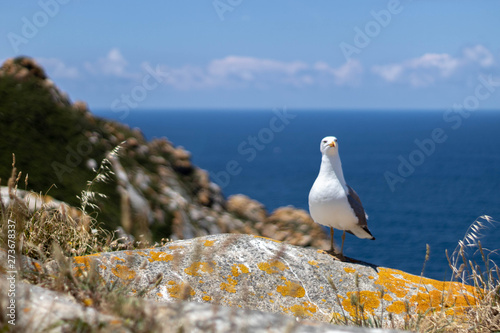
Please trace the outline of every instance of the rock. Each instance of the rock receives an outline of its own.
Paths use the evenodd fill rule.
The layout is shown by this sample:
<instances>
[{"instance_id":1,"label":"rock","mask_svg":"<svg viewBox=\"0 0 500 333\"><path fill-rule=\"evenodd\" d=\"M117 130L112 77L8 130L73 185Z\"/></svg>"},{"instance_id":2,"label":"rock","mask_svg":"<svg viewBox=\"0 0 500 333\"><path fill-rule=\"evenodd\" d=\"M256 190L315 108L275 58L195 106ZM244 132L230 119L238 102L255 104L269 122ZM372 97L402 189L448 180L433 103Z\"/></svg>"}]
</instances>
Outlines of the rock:
<instances>
[{"instance_id":1,"label":"rock","mask_svg":"<svg viewBox=\"0 0 500 333\"><path fill-rule=\"evenodd\" d=\"M327 238L325 233L320 225L316 224L305 210L299 209L289 206L276 209L267 219L267 223L275 226L275 230L273 232L269 233L268 229L263 229L262 235L266 237L275 238L272 234L279 232L280 234L279 239L293 245L304 246L310 246L321 249L325 249L329 248L329 241Z\"/></svg>"},{"instance_id":2,"label":"rock","mask_svg":"<svg viewBox=\"0 0 500 333\"><path fill-rule=\"evenodd\" d=\"M130 299L132 305L128 308L129 312L135 311L135 317L140 317L142 325L146 326L148 331L155 332L198 332L203 333L207 331L218 333L227 332L270 332L297 333L304 332L313 333L328 332L332 333L341 332L376 332L376 330L365 329L352 327L343 327L311 322L299 322L290 317L271 313L231 308L209 304L181 301L163 304L148 300L140 302L134 302ZM136 332L138 325L134 320L122 318L100 312L91 307L83 306L67 295L21 282L16 285L16 317L13 322L17 331L28 332L40 331L61 332L71 332L84 327L86 331L100 331L104 328L104 332ZM7 293L1 293L0 298L0 306L6 310L10 300ZM9 290L9 285L5 275L0 275L0 290Z\"/></svg>"},{"instance_id":3,"label":"rock","mask_svg":"<svg viewBox=\"0 0 500 333\"><path fill-rule=\"evenodd\" d=\"M136 290L148 290L145 296L160 302L172 302L180 299L244 309L289 315L303 319L329 322L333 319L342 320L355 320L361 317L383 316L385 325L389 323L389 315L397 322L403 322L406 315L405 303L409 303L410 313L425 314L431 306L438 311L442 308L448 313L460 314L468 304L474 304L474 288L458 283L442 282L408 274L394 269L379 267L359 262L339 262L323 251L293 246L257 236L222 234L169 243L160 248L99 254L74 258L75 270L85 271L98 266L99 274L110 283L116 281L130 284ZM162 281L151 287L151 282L158 280L159 275Z\"/></svg>"},{"instance_id":4,"label":"rock","mask_svg":"<svg viewBox=\"0 0 500 333\"><path fill-rule=\"evenodd\" d=\"M263 221L267 218L267 213L265 209L263 204L244 195L239 194L230 196L227 201L227 210L234 214L238 217L256 222Z\"/></svg>"},{"instance_id":5,"label":"rock","mask_svg":"<svg viewBox=\"0 0 500 333\"><path fill-rule=\"evenodd\" d=\"M100 313L93 308L80 305L67 295L24 283L17 283L15 288L16 304L16 317L13 322L18 332L39 332L43 331L58 332L70 332L75 328L75 324L79 321L86 323L92 327L97 327L105 325L109 328L124 332L129 331L121 329L122 323L121 319L108 315ZM0 275L0 290L9 290L7 275ZM6 309L11 299L7 298L7 293L0 294L0 302L2 309ZM7 320L11 319L7 316Z\"/></svg>"}]
</instances>

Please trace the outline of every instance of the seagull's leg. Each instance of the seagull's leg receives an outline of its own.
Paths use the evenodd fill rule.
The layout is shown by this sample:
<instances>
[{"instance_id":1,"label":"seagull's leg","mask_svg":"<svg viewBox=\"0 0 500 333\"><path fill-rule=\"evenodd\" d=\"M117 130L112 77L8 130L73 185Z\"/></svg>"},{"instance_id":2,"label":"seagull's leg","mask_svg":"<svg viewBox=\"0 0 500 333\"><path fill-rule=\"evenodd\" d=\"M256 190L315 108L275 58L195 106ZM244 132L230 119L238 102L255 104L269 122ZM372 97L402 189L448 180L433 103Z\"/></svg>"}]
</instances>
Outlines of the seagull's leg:
<instances>
[{"instance_id":1,"label":"seagull's leg","mask_svg":"<svg viewBox=\"0 0 500 333\"><path fill-rule=\"evenodd\" d=\"M331 247L330 251L333 255L335 253L334 246L334 240L333 235L334 237L334 231L333 227L330 227L331 243Z\"/></svg>"},{"instance_id":2,"label":"seagull's leg","mask_svg":"<svg viewBox=\"0 0 500 333\"><path fill-rule=\"evenodd\" d=\"M341 249L340 256L343 257L343 252L344 242L346 233L345 229L342 236L342 240Z\"/></svg>"}]
</instances>

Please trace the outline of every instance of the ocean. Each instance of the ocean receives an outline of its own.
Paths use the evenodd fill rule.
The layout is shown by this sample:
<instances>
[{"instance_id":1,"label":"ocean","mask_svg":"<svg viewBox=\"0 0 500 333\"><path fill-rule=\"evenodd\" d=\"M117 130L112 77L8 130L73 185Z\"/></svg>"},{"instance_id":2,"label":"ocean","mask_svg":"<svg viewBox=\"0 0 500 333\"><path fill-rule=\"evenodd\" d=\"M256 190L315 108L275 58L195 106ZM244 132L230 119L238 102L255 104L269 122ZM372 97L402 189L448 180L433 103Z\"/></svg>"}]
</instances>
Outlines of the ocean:
<instances>
[{"instance_id":1,"label":"ocean","mask_svg":"<svg viewBox=\"0 0 500 333\"><path fill-rule=\"evenodd\" d=\"M241 193L263 203L269 212L279 207L289 205L308 210L308 193L319 171L321 156L319 145L322 138L329 135L337 136L344 174L347 183L357 191L369 216L368 225L377 240L373 241L359 239L351 235L346 236L344 252L347 256L381 266L393 268L420 275L424 266L427 243L430 248L429 260L425 264L424 276L437 279L450 279L450 271L445 250L451 254L472 223L483 214L500 221L500 111L476 111L467 116L439 111L314 111L277 109L272 110L177 110L133 110L126 114L103 110L94 113L98 116L116 120L141 129L146 138L163 137L191 152L194 164L210 172L212 180L219 184L226 196ZM500 225L493 224L483 230L482 245L489 250L500 249ZM492 253L491 260L500 263L498 255ZM337 231L335 238L340 243L341 232Z\"/></svg>"}]
</instances>

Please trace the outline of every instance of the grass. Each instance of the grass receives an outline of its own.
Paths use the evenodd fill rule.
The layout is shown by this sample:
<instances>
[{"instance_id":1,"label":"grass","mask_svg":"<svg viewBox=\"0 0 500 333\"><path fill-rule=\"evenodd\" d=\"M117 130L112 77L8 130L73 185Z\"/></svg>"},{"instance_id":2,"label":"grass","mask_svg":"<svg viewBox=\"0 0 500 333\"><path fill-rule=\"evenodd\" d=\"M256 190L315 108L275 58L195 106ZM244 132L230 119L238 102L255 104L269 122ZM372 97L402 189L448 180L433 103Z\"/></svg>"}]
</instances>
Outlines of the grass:
<instances>
[{"instance_id":1,"label":"grass","mask_svg":"<svg viewBox=\"0 0 500 333\"><path fill-rule=\"evenodd\" d=\"M109 159L118 154L118 147L102 163L79 197L80 207L76 213L65 206L55 209L43 204L34 211L30 211L24 202L17 198L16 193L20 183L28 188L29 178L17 171L14 160L10 177L7 181L10 205L0 207L1 236L0 241L1 248L6 248L8 220L16 220L17 253L30 257L57 269L51 271L43 270L22 272L22 279L32 284L69 295L80 304L116 318L121 326L132 332L157 332L161 327L154 313L146 310L145 301L141 296L160 282L161 276L136 293L137 297L130 297L132 289L130 284L106 282L99 274L96 266L86 271L74 271L71 257L109 251L150 247L154 245L147 241L131 242L125 239L117 239L115 235L101 227L97 220L95 200L106 199L94 189L97 183L105 183L110 176ZM331 318L333 324L378 328L390 328L426 332L491 332L500 331L500 277L499 270L490 257L496 253L483 248L480 241L482 231L495 223L488 216L474 222L449 258L454 280L472 285L477 289L476 297L462 315L450 315L444 305L444 297L439 307L430 308L420 314L409 302L405 302L404 321L398 323L390 313L369 314L365 308L362 300L358 276L354 277L356 289L349 301L355 309L356 316L350 317L343 309L341 300L337 297L342 313ZM109 332L117 329L108 322L92 322L81 318L57 323L55 328L78 332ZM1 315L0 320L0 332L5 332L12 328ZM378 295L383 306L386 291L381 287ZM422 277L430 250L428 246L422 272ZM337 295L337 288L329 278L333 292ZM478 254L482 262L476 262L473 254ZM33 327L22 328L26 330L34 330L35 322ZM7 297L3 293L0 298Z\"/></svg>"}]
</instances>

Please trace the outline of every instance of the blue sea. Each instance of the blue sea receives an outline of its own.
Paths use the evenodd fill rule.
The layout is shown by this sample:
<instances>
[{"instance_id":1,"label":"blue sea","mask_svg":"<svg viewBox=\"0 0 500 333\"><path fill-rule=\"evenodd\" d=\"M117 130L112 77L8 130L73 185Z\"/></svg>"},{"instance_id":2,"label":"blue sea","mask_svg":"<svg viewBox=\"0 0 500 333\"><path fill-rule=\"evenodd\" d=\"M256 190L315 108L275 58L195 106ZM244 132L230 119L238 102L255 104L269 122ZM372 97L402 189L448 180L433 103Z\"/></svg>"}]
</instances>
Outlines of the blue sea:
<instances>
[{"instance_id":1,"label":"blue sea","mask_svg":"<svg viewBox=\"0 0 500 333\"><path fill-rule=\"evenodd\" d=\"M345 178L348 184L357 191L369 216L369 227L375 237L376 241L362 240L350 235L346 237L344 253L353 258L419 275L422 271L426 253L426 244L430 245L430 257L425 265L424 276L438 279L449 279L450 271L444 250L451 254L470 226L479 216L488 215L500 222L500 111L475 111L467 117L442 111L326 111L290 110L281 108L273 110L177 110L133 110L128 114L99 111L95 115L120 121L140 129L148 139L164 137L190 151L195 164L210 172L212 179L221 186L226 196L242 193L263 203L269 212L281 206L289 205L308 210L308 193L319 171L321 156L319 149L320 140L329 134L337 137ZM491 250L500 249L500 226L495 223L482 231L484 236L481 240L484 247ZM500 264L499 257L493 253L491 259ZM340 242L341 232L336 232L335 239Z\"/></svg>"}]
</instances>

